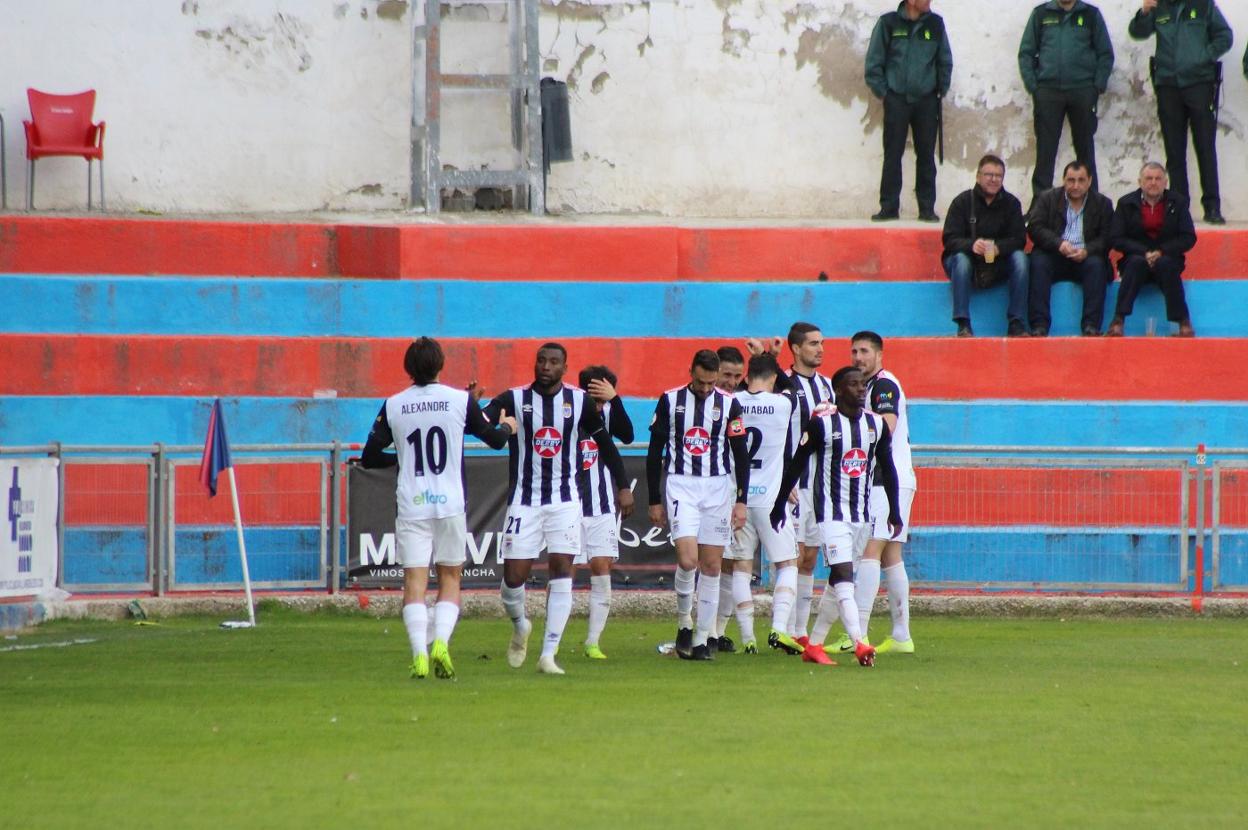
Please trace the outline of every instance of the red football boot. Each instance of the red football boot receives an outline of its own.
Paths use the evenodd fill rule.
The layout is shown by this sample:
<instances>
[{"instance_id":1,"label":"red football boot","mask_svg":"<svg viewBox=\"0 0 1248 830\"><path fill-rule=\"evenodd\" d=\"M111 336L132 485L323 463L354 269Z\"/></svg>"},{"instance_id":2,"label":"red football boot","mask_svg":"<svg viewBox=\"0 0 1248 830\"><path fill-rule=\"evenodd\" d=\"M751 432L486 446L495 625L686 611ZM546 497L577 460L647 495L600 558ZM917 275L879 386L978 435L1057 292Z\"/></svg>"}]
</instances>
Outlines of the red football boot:
<instances>
[{"instance_id":1,"label":"red football boot","mask_svg":"<svg viewBox=\"0 0 1248 830\"><path fill-rule=\"evenodd\" d=\"M822 644L807 644L804 649L802 656L803 662L815 663L820 665L835 666L838 664L828 656Z\"/></svg>"},{"instance_id":2,"label":"red football boot","mask_svg":"<svg viewBox=\"0 0 1248 830\"><path fill-rule=\"evenodd\" d=\"M856 657L860 665L866 667L872 667L874 663L876 652L875 648L861 640L856 643L854 651Z\"/></svg>"}]
</instances>

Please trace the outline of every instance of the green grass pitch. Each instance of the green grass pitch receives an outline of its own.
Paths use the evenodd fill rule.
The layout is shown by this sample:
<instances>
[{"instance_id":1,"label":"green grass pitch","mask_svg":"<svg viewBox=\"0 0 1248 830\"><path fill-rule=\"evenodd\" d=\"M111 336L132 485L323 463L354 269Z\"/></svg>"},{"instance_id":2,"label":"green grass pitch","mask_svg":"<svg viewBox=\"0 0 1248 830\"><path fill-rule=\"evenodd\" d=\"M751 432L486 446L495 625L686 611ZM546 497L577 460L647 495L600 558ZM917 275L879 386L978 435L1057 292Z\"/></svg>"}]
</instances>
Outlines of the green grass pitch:
<instances>
[{"instance_id":1,"label":"green grass pitch","mask_svg":"<svg viewBox=\"0 0 1248 830\"><path fill-rule=\"evenodd\" d=\"M542 623L536 619L529 662L522 670L509 670L503 657L510 628L502 621L463 620L452 644L458 680L408 680L406 639L400 620L264 610L258 630L226 632L210 618L174 619L146 628L123 623L56 623L0 644L0 825L7 827L219 828L224 827L679 828L896 827L1244 827L1248 821L1248 645L1243 622L1231 620L1080 620L917 619L917 656L880 656L876 668L820 669L774 652L694 664L656 655L655 644L672 636L668 621L612 620L603 639L606 663L591 663L578 653L585 621L572 620L561 658L567 677L539 677L533 669ZM76 640L95 641L66 647L11 648Z\"/></svg>"}]
</instances>

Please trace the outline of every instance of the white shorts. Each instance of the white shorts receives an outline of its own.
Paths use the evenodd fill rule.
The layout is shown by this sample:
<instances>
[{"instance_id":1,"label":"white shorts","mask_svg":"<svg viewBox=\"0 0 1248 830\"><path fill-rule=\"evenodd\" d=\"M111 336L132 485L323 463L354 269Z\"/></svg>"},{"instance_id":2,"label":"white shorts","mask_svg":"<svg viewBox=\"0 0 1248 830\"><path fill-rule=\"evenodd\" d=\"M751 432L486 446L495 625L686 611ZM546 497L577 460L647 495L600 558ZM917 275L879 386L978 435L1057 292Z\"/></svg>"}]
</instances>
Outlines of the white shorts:
<instances>
[{"instance_id":1,"label":"white shorts","mask_svg":"<svg viewBox=\"0 0 1248 830\"><path fill-rule=\"evenodd\" d=\"M916 492L914 488L900 488L898 492L899 510L903 525L902 533L895 539L891 539L891 533L888 527L888 505L886 493L883 487L873 487L870 496L869 507L873 522L872 539L879 539L904 543L908 541L910 522L911 507Z\"/></svg>"},{"instance_id":2,"label":"white shorts","mask_svg":"<svg viewBox=\"0 0 1248 830\"><path fill-rule=\"evenodd\" d=\"M770 508L759 506L752 506L747 508L747 520L745 525L735 532L731 546L725 550L724 559L751 561L761 542L766 562L774 563L795 559L797 555L794 526L795 522L791 514L778 532L770 524Z\"/></svg>"},{"instance_id":3,"label":"white shorts","mask_svg":"<svg viewBox=\"0 0 1248 830\"><path fill-rule=\"evenodd\" d=\"M398 562L403 568L428 568L431 563L438 565L462 565L466 560L466 519L464 513L452 517L420 519L397 519L395 537Z\"/></svg>"},{"instance_id":4,"label":"white shorts","mask_svg":"<svg viewBox=\"0 0 1248 830\"><path fill-rule=\"evenodd\" d=\"M848 522L828 520L819 524L824 546L824 556L826 564L830 566L838 564L854 562L862 553L870 538L871 524L866 522Z\"/></svg>"},{"instance_id":5,"label":"white shorts","mask_svg":"<svg viewBox=\"0 0 1248 830\"><path fill-rule=\"evenodd\" d=\"M574 556L580 553L582 508L579 502L542 506L509 505L507 512L500 551L501 559L537 559L544 548L550 554L569 554Z\"/></svg>"},{"instance_id":6,"label":"white shorts","mask_svg":"<svg viewBox=\"0 0 1248 830\"><path fill-rule=\"evenodd\" d=\"M819 524L816 520L812 492L809 488L805 489L798 488L798 514L796 518L795 529L796 541L809 547L818 547L823 543Z\"/></svg>"},{"instance_id":7,"label":"white shorts","mask_svg":"<svg viewBox=\"0 0 1248 830\"><path fill-rule=\"evenodd\" d=\"M617 518L613 513L592 517L581 517L581 551L574 560L574 564L583 565L588 563L589 559L604 557L615 559L619 558Z\"/></svg>"},{"instance_id":8,"label":"white shorts","mask_svg":"<svg viewBox=\"0 0 1248 830\"><path fill-rule=\"evenodd\" d=\"M699 544L727 547L731 540L731 515L735 501L735 481L733 476L702 477L683 475L668 475L666 485L666 509L673 540L695 536Z\"/></svg>"}]
</instances>

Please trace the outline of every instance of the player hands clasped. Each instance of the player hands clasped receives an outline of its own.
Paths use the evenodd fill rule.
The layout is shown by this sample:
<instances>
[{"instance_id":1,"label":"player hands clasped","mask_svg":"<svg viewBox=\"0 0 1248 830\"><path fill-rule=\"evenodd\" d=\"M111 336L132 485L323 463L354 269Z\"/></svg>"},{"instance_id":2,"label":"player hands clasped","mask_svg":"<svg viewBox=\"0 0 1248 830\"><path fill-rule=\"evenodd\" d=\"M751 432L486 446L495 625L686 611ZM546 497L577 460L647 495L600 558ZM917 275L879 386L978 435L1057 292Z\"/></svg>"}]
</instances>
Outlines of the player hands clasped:
<instances>
[{"instance_id":1,"label":"player hands clasped","mask_svg":"<svg viewBox=\"0 0 1248 830\"><path fill-rule=\"evenodd\" d=\"M466 559L466 501L462 473L464 431L483 439L491 448L501 449L516 430L516 419L500 411L496 426L487 422L471 393L437 383L445 359L438 341L423 336L409 345L404 358L404 368L414 384L385 400L362 451L362 463L367 469L398 465L396 536L396 552L404 573L404 603L402 616L412 650L411 677L427 678L431 658L438 678L453 679L454 671L448 647L458 617L462 565ZM430 561L437 567L438 594L434 612L434 639L431 653L427 650L428 620L426 597ZM393 444L397 450L395 456L382 451Z\"/></svg>"},{"instance_id":2,"label":"player hands clasped","mask_svg":"<svg viewBox=\"0 0 1248 830\"><path fill-rule=\"evenodd\" d=\"M682 659L713 660L708 640L716 620L722 554L734 530L743 526L747 518L746 501L751 474L740 405L715 387L720 361L715 352L703 349L693 355L689 384L666 392L658 399L652 425L646 464L650 522L659 527L670 526L677 557L675 577L678 617L676 652ZM696 631L691 616L696 574L701 574L696 586L698 607ZM667 473L665 490L660 486L664 469Z\"/></svg>"},{"instance_id":3,"label":"player hands clasped","mask_svg":"<svg viewBox=\"0 0 1248 830\"><path fill-rule=\"evenodd\" d=\"M779 529L789 517L787 494L814 457L816 461L815 478L823 492L814 504L815 517L825 549L825 559L830 568L829 585L821 598L817 618L803 653L803 661L829 665L834 664L824 651L825 638L838 615L855 646L855 655L862 666L874 665L875 649L864 641L855 596L852 562L856 548L864 547L871 530L870 495L873 476L880 477L888 504L888 524L894 538L903 530L898 508L897 479L891 453L889 429L881 416L863 410L866 384L861 370L847 366L834 373L832 383L838 408L812 417L784 474L770 516L772 526Z\"/></svg>"},{"instance_id":4,"label":"player hands clasped","mask_svg":"<svg viewBox=\"0 0 1248 830\"><path fill-rule=\"evenodd\" d=\"M598 412L586 392L562 383L567 367L567 350L558 343L545 343L537 351L533 383L503 392L485 408L490 418L514 412L519 426L508 442L510 461L508 507L500 552L505 565L501 593L504 608L514 626L507 657L510 667L519 668L526 659L528 638L532 628L525 611L525 587L534 563L544 548L548 554L546 629L537 669L544 674L565 674L554 660L571 610L574 561L582 549L582 506L578 474L582 466L581 441L593 441L617 488L616 497L621 516L630 515L634 503L621 460Z\"/></svg>"},{"instance_id":5,"label":"player hands clasped","mask_svg":"<svg viewBox=\"0 0 1248 830\"><path fill-rule=\"evenodd\" d=\"M615 494L620 485L628 486L632 483L625 479L619 484L605 464L597 442L593 437L582 434L577 445L581 461L578 476L582 510L581 528L582 548L574 564L590 566L590 584L588 631L583 653L591 659L607 659L598 643L607 621L611 604L611 567L619 559L619 536ZM617 378L607 366L590 366L581 370L578 378L580 387L588 393L609 434L627 445L635 439L633 425L616 390Z\"/></svg>"}]
</instances>

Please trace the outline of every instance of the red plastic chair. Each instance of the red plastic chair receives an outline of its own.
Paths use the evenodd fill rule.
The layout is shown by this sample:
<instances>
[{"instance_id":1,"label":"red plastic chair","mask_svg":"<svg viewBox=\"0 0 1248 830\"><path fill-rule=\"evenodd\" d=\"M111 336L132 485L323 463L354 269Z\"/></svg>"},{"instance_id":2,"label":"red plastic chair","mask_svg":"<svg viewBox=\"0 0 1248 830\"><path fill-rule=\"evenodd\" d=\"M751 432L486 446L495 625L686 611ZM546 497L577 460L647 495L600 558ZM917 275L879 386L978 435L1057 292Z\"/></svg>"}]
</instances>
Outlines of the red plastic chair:
<instances>
[{"instance_id":1,"label":"red plastic chair","mask_svg":"<svg viewBox=\"0 0 1248 830\"><path fill-rule=\"evenodd\" d=\"M27 142L26 156L29 161L29 173L27 195L27 210L33 209L33 202L36 159L51 156L80 156L87 161L88 211L92 202L92 160L99 159L100 201L101 210L105 207L103 157L104 122L92 123L96 92L92 90L72 95L56 95L28 88L28 97L32 120L23 121Z\"/></svg>"}]
</instances>

